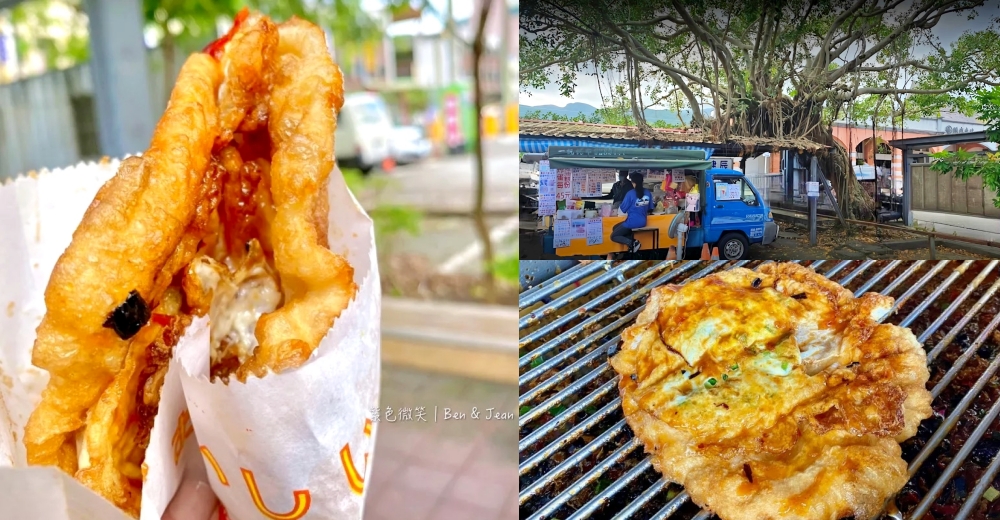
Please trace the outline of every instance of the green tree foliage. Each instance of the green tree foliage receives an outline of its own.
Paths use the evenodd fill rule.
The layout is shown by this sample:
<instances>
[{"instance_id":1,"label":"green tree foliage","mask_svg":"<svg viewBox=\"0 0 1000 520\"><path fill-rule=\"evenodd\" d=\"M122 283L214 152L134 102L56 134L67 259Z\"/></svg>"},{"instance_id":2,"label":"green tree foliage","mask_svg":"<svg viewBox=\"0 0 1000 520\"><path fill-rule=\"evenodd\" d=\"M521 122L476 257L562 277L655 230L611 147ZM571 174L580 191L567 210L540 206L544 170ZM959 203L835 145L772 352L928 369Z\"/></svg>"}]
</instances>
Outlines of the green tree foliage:
<instances>
[{"instance_id":1,"label":"green tree foliage","mask_svg":"<svg viewBox=\"0 0 1000 520\"><path fill-rule=\"evenodd\" d=\"M519 276L519 261L518 256L514 254L497 259L494 263L493 272L497 279L513 285L518 282Z\"/></svg>"},{"instance_id":2,"label":"green tree foliage","mask_svg":"<svg viewBox=\"0 0 1000 520\"><path fill-rule=\"evenodd\" d=\"M24 62L32 51L42 52L47 68L54 69L67 68L87 60L89 55L89 43L87 33L87 21L81 10L81 0L30 0L18 4L10 10L10 22L14 29L17 53L19 61Z\"/></svg>"},{"instance_id":3,"label":"green tree foliage","mask_svg":"<svg viewBox=\"0 0 1000 520\"><path fill-rule=\"evenodd\" d=\"M975 175L981 175L985 186L1000 194L1000 152L980 154L959 149L953 152L945 151L930 154L936 161L932 163L931 169L942 174L954 173L955 177L966 180ZM986 131L988 139L993 142L1000 142L1000 86L988 90L984 89L976 93L974 97L974 105L986 124ZM995 207L1000 207L1000 195L992 201Z\"/></svg>"},{"instance_id":4,"label":"green tree foliage","mask_svg":"<svg viewBox=\"0 0 1000 520\"><path fill-rule=\"evenodd\" d=\"M294 16L308 20L331 31L339 40L357 42L380 35L377 25L360 7L361 0L327 0L317 1L295 0L225 0L217 1L195 0L144 0L143 9L147 27L151 27L161 36L160 47L163 53L165 86L164 95L169 96L176 72L179 68L178 55L196 51L217 37L217 26L220 20L231 19L244 7L266 14L276 20L286 20Z\"/></svg>"},{"instance_id":5,"label":"green tree foliage","mask_svg":"<svg viewBox=\"0 0 1000 520\"><path fill-rule=\"evenodd\" d=\"M952 46L942 46L932 31L945 16L969 15L988 3L984 0L793 0L776 3L768 0L700 0L694 3L681 0L527 0L521 5L520 76L521 88L555 85L565 97L572 97L578 78L620 70L629 59L639 63L639 77L653 77L667 93L675 89L690 107L714 106L716 117L708 119L694 109L692 126L700 127L723 139L734 136L811 140L822 145L834 146L830 124L849 102L873 97L873 116L883 118L878 100L883 95L899 121L915 110L936 111L973 91L1000 83L1000 42L996 28L963 34ZM870 201L857 183L844 152L836 151L821 159L824 171L833 179L843 210L854 215ZM916 57L912 51L918 45L931 47L931 55ZM907 101L909 95L927 96Z\"/></svg>"},{"instance_id":6,"label":"green tree foliage","mask_svg":"<svg viewBox=\"0 0 1000 520\"><path fill-rule=\"evenodd\" d=\"M366 210L373 221L376 243L381 255L389 254L394 240L401 235L419 236L424 215L418 210L409 206L385 204L378 204ZM357 170L345 168L342 172L348 188L357 195L367 192L378 193L387 188L390 181L382 177L366 177Z\"/></svg>"}]
</instances>

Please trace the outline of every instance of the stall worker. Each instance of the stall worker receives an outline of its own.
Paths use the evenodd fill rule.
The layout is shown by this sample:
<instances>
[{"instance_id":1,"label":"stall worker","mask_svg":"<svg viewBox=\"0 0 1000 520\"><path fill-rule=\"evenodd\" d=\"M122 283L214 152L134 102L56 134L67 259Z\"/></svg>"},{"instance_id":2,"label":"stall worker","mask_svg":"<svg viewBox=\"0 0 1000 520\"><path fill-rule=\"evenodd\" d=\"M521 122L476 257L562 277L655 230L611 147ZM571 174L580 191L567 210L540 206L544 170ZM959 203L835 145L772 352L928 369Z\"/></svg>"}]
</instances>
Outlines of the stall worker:
<instances>
[{"instance_id":1,"label":"stall worker","mask_svg":"<svg viewBox=\"0 0 1000 520\"><path fill-rule=\"evenodd\" d=\"M629 176L633 188L627 192L619 208L621 212L626 215L626 219L613 227L610 239L615 242L623 244L629 247L629 251L636 252L640 249L640 242L633 237L632 230L645 227L647 222L647 216L651 206L652 194L643 187L643 175L637 171L633 171Z\"/></svg>"},{"instance_id":2,"label":"stall worker","mask_svg":"<svg viewBox=\"0 0 1000 520\"><path fill-rule=\"evenodd\" d=\"M612 199L612 210L614 211L618 210L625 196L633 187L628 178L628 170L618 170L619 180L613 184L610 193L599 198L601 200Z\"/></svg>"}]
</instances>

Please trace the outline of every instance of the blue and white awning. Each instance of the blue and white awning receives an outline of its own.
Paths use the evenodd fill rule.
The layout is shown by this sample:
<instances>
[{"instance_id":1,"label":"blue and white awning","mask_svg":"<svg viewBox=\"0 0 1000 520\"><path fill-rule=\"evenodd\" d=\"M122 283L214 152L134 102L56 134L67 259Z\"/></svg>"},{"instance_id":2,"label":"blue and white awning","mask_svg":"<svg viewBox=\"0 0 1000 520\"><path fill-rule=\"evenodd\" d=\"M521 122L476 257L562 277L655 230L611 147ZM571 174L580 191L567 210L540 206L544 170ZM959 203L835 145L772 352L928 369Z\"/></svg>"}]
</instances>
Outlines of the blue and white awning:
<instances>
[{"instance_id":1,"label":"blue and white awning","mask_svg":"<svg viewBox=\"0 0 1000 520\"><path fill-rule=\"evenodd\" d=\"M597 147L628 148L639 148L641 145L634 143L624 143L613 140L571 139L536 138L526 137L521 137L519 140L519 151L522 153L547 153L549 146ZM708 159L712 156L714 149L709 147L689 146L662 146L656 145L648 148L661 148L683 150L700 150L705 152L705 158Z\"/></svg>"}]
</instances>

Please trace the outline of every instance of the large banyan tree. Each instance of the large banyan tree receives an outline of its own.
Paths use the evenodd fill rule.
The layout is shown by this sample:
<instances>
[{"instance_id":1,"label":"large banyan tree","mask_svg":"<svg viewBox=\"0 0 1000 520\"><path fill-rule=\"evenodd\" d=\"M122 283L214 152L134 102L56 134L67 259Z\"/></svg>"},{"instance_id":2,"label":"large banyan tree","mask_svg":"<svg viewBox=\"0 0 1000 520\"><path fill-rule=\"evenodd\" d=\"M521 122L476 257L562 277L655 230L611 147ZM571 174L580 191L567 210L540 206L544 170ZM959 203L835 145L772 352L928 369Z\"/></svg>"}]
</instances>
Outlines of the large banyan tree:
<instances>
[{"instance_id":1,"label":"large banyan tree","mask_svg":"<svg viewBox=\"0 0 1000 520\"><path fill-rule=\"evenodd\" d=\"M643 127L642 96L651 89L682 97L693 110L691 124L719 139L735 137L810 141L829 147L820 155L821 167L833 183L842 210L854 218L867 212L871 201L856 181L846 151L833 140L831 122L845 114L844 108L856 100L876 98L901 101L920 99L914 105L930 114L980 89L1000 84L1000 36L993 25L986 31L968 32L946 47L932 29L949 16L998 16L992 1L966 0L524 0L520 6L520 82L522 89L558 83L562 93L570 97L582 75L615 71L626 79L635 119ZM709 104L714 109L713 117L706 117L699 108Z\"/></svg>"}]
</instances>

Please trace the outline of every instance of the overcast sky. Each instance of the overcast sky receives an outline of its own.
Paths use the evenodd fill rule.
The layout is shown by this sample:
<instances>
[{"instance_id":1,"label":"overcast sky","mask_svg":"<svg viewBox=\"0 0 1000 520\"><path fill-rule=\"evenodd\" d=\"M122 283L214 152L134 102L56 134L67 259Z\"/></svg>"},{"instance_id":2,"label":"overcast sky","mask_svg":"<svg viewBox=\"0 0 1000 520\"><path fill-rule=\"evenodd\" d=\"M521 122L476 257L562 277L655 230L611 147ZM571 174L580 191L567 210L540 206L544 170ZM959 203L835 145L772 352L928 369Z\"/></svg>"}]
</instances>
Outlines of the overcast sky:
<instances>
[{"instance_id":1,"label":"overcast sky","mask_svg":"<svg viewBox=\"0 0 1000 520\"><path fill-rule=\"evenodd\" d=\"M572 102L581 102L600 107L602 103L596 76L578 75L576 90L573 99L560 95L557 85L551 84L543 89L522 89L519 94L519 101L521 105L535 106L548 104L562 106ZM953 14L943 17L932 31L946 49L964 32L980 31L989 28L992 19L1000 15L1000 6L978 8L978 17L972 20L967 19L968 14L959 15ZM600 85L607 97L608 85L622 82L621 74L614 72L609 75L601 76ZM923 55L932 49L928 46L919 46L914 50L917 56ZM991 1L987 4L995 4L998 2ZM651 108L665 108L652 106Z\"/></svg>"}]
</instances>

